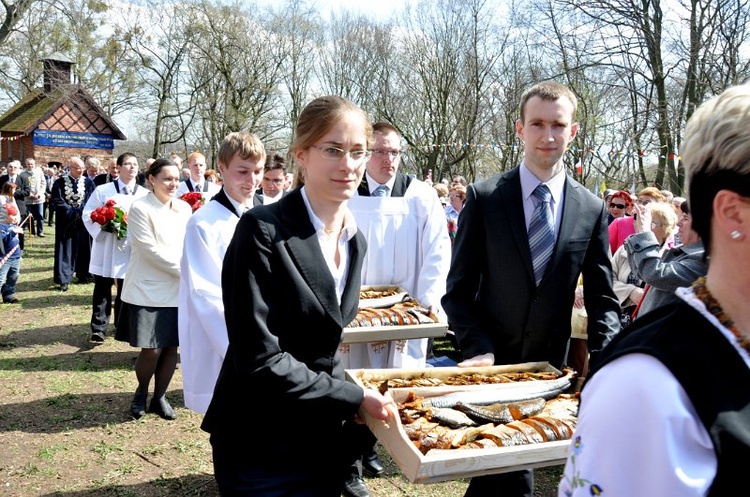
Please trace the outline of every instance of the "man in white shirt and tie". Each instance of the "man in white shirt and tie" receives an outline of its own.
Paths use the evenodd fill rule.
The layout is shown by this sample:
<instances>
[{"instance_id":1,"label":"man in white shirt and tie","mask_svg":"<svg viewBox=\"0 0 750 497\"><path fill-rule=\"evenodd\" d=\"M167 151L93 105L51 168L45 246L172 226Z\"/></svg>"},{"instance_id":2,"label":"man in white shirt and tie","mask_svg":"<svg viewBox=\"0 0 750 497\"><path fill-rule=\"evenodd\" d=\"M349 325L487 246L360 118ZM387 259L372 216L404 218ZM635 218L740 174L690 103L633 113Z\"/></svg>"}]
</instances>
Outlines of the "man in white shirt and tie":
<instances>
[{"instance_id":1,"label":"man in white shirt and tie","mask_svg":"<svg viewBox=\"0 0 750 497\"><path fill-rule=\"evenodd\" d=\"M187 163L190 170L190 177L180 183L177 192L178 197L187 192L201 192L206 202L209 200L221 190L220 186L207 180L204 175L206 170L206 158L202 153L194 152L188 156Z\"/></svg>"},{"instance_id":2,"label":"man in white shirt and tie","mask_svg":"<svg viewBox=\"0 0 750 497\"><path fill-rule=\"evenodd\" d=\"M92 238L92 244L89 271L94 277L94 286L92 300L91 328L92 334L90 339L92 343L104 343L110 321L110 315L114 306L115 327L121 305L120 298L123 280L125 276L129 259L129 249L125 239L118 239L115 233L102 230L100 225L91 219L91 213L97 208L105 204L107 200L114 200L116 205L126 212L134 200L147 194L149 189L137 184L138 164L136 156L126 152L116 158L120 176L113 181L97 186L85 204L82 215L84 225ZM112 298L112 285L116 285L116 296L113 307Z\"/></svg>"}]
</instances>

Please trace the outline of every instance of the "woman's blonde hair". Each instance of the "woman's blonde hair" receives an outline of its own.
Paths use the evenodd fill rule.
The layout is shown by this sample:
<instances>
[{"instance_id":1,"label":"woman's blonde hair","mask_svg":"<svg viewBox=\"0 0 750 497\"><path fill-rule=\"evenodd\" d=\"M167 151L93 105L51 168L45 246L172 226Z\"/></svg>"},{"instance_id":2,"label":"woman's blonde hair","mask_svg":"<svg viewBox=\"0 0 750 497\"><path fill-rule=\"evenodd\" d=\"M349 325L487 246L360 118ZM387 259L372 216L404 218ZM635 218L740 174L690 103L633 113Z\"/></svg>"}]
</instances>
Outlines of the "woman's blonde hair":
<instances>
[{"instance_id":1,"label":"woman's blonde hair","mask_svg":"<svg viewBox=\"0 0 750 497\"><path fill-rule=\"evenodd\" d=\"M659 222L664 229L667 238L675 233L677 228L676 224L678 220L677 215L672 205L666 202L654 202L647 205L647 207L651 213L652 219Z\"/></svg>"},{"instance_id":2,"label":"woman's blonde hair","mask_svg":"<svg viewBox=\"0 0 750 497\"><path fill-rule=\"evenodd\" d=\"M371 122L365 112L353 102L338 96L330 95L316 98L306 105L299 116L290 148L291 152L306 149L313 145L323 136L347 113L354 113L360 115L365 125L367 148L371 148L373 130Z\"/></svg>"}]
</instances>

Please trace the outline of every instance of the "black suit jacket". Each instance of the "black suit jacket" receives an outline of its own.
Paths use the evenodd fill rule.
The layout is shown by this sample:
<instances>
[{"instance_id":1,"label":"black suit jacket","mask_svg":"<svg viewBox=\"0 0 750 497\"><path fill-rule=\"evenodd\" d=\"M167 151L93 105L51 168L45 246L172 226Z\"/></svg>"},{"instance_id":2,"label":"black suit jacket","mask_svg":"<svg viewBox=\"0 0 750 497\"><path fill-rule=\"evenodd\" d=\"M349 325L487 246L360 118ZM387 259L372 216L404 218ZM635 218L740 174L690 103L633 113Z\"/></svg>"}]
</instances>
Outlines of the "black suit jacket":
<instances>
[{"instance_id":1,"label":"black suit jacket","mask_svg":"<svg viewBox=\"0 0 750 497\"><path fill-rule=\"evenodd\" d=\"M224 188L222 188L219 193L213 196L210 201L217 201L223 206L231 212L237 214L233 204L229 199ZM254 195L253 200L253 207L260 205L263 205L262 200L258 198L258 195Z\"/></svg>"},{"instance_id":2,"label":"black suit jacket","mask_svg":"<svg viewBox=\"0 0 750 497\"><path fill-rule=\"evenodd\" d=\"M345 380L337 353L343 329L355 317L359 296L361 268L366 246L363 235L359 231L349 243L350 256L346 287L339 306L333 279L329 273L300 191L296 190L275 204L253 208L240 218L224 259L222 274L222 289L229 344L213 397L201 427L220 439L225 450L227 444L243 450L249 463L287 464L289 455L308 464L331 464L331 459L320 457L320 447L328 447L337 458L345 452L341 429L342 422L353 417L363 398L363 390Z\"/></svg>"},{"instance_id":3,"label":"black suit jacket","mask_svg":"<svg viewBox=\"0 0 750 497\"><path fill-rule=\"evenodd\" d=\"M447 293L441 301L466 359L492 351L497 365L533 361L548 361L557 368L562 365L571 331L571 315L578 276L583 273L586 310L588 314L588 342L590 351L595 354L619 331L618 302L612 288L612 271L609 257L607 213L602 201L571 178L566 177L561 224L552 258L538 289L535 282L524 214L519 168L469 186L453 251L452 265L447 280Z\"/></svg>"},{"instance_id":4,"label":"black suit jacket","mask_svg":"<svg viewBox=\"0 0 750 497\"><path fill-rule=\"evenodd\" d=\"M397 172L392 191L390 193L390 197L403 197L412 180L412 177L402 173L398 173ZM358 194L361 196L370 196L369 186L367 180L366 175L363 175L363 179L358 188Z\"/></svg>"}]
</instances>

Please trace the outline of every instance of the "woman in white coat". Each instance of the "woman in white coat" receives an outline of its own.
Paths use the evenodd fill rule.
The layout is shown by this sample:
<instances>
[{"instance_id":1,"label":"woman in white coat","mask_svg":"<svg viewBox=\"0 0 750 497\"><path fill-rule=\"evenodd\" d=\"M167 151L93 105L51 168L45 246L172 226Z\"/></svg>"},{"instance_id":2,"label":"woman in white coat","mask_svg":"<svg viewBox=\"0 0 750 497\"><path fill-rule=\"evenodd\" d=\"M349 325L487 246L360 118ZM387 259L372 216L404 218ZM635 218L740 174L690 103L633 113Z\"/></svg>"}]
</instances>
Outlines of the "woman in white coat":
<instances>
[{"instance_id":1,"label":"woman in white coat","mask_svg":"<svg viewBox=\"0 0 750 497\"><path fill-rule=\"evenodd\" d=\"M138 386L131 405L131 415L137 419L145 415L147 395L151 378L155 379L154 393L149 410L166 419L176 419L176 414L164 396L178 362L178 295L181 258L186 225L192 212L191 207L185 202L175 198L180 178L180 171L176 164L167 159L160 159L151 164L146 174L147 183L151 191L148 195L134 202L129 211L128 241L131 251L128 272L124 280L122 295L123 304L116 333L116 339L129 342L131 346L142 348L135 365Z\"/></svg>"}]
</instances>

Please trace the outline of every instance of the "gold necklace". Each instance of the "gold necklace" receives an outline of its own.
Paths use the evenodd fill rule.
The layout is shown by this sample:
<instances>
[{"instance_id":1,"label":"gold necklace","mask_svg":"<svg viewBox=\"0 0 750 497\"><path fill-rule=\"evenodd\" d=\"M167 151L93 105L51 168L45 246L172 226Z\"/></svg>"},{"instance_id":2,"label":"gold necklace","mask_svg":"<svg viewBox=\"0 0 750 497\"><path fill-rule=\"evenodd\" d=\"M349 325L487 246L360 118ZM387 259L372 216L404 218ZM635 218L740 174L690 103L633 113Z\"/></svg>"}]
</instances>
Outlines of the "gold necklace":
<instances>
[{"instance_id":1,"label":"gold necklace","mask_svg":"<svg viewBox=\"0 0 750 497\"><path fill-rule=\"evenodd\" d=\"M699 277L692 285L696 297L703 302L707 310L718 319L721 324L732 332L736 339L739 345L750 354L750 337L745 336L738 330L733 321L725 312L707 288L705 277Z\"/></svg>"}]
</instances>

